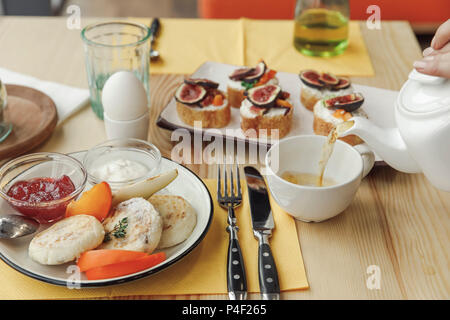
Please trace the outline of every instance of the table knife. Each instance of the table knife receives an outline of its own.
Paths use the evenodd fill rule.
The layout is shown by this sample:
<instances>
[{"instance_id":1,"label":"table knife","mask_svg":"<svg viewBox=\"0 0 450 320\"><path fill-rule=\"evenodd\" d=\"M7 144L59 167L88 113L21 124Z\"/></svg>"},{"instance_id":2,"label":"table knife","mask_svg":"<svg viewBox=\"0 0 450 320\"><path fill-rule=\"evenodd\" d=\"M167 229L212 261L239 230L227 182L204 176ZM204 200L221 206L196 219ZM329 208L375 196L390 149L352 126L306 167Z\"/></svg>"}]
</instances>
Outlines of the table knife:
<instances>
[{"instance_id":1,"label":"table knife","mask_svg":"<svg viewBox=\"0 0 450 320\"><path fill-rule=\"evenodd\" d=\"M267 189L265 181L257 169L249 166L244 168L247 183L249 200L250 202L251 216L254 236L258 241L258 258L259 280L261 295L262 300L278 300L280 297L280 288L276 266L269 243L269 238L274 228L274 222Z\"/></svg>"}]
</instances>

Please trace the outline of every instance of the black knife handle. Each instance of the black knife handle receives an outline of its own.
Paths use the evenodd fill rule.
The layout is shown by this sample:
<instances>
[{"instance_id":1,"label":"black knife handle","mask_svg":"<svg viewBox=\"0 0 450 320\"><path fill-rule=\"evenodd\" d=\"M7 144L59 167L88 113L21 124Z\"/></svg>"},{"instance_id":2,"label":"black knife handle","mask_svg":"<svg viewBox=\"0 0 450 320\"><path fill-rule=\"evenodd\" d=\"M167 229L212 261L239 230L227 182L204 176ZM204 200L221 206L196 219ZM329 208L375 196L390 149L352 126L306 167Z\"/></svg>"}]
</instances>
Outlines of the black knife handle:
<instances>
[{"instance_id":1,"label":"black knife handle","mask_svg":"<svg viewBox=\"0 0 450 320\"><path fill-rule=\"evenodd\" d=\"M229 296L231 300L242 300L246 299L247 295L247 283L244 262L243 257L237 236L237 226L228 226L227 229L230 235L229 239L229 243L227 259L227 285Z\"/></svg>"},{"instance_id":2,"label":"black knife handle","mask_svg":"<svg viewBox=\"0 0 450 320\"><path fill-rule=\"evenodd\" d=\"M259 238L258 261L259 271L259 281L261 294L263 300L278 300L280 295L280 289L278 275L276 266L268 240L267 242L268 236L266 235L262 235Z\"/></svg>"}]
</instances>

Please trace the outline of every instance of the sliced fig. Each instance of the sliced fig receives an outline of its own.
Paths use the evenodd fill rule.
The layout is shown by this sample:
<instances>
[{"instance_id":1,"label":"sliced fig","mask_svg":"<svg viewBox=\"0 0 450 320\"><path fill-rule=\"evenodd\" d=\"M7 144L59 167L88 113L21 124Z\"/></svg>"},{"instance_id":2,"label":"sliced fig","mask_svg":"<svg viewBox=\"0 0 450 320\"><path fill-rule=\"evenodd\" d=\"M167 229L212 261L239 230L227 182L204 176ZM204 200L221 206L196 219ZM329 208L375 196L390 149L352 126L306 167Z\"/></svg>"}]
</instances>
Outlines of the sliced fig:
<instances>
[{"instance_id":1,"label":"sliced fig","mask_svg":"<svg viewBox=\"0 0 450 320\"><path fill-rule=\"evenodd\" d=\"M352 112L356 110L363 104L364 100L364 98L361 93L354 93L346 95L340 96L339 96L324 100L324 106L328 108L331 108L342 109L348 112Z\"/></svg>"},{"instance_id":2,"label":"sliced fig","mask_svg":"<svg viewBox=\"0 0 450 320\"><path fill-rule=\"evenodd\" d=\"M249 83L256 81L257 81L263 76L265 72L267 67L264 61L260 61L255 68L253 68L251 73L244 77L242 80Z\"/></svg>"},{"instance_id":3,"label":"sliced fig","mask_svg":"<svg viewBox=\"0 0 450 320\"><path fill-rule=\"evenodd\" d=\"M214 99L217 95L221 95L224 100L225 98L225 97L221 91L217 89L208 89L207 92L206 96L198 105L202 107L205 107L210 105L213 104Z\"/></svg>"},{"instance_id":4,"label":"sliced fig","mask_svg":"<svg viewBox=\"0 0 450 320\"><path fill-rule=\"evenodd\" d=\"M207 95L200 103L201 106L204 107L208 106L212 104L214 99L214 96L210 94L207 94Z\"/></svg>"},{"instance_id":5,"label":"sliced fig","mask_svg":"<svg viewBox=\"0 0 450 320\"><path fill-rule=\"evenodd\" d=\"M349 79L345 78L339 78L339 80L338 84L332 87L331 89L334 91L345 89L349 87L351 83Z\"/></svg>"},{"instance_id":6,"label":"sliced fig","mask_svg":"<svg viewBox=\"0 0 450 320\"><path fill-rule=\"evenodd\" d=\"M275 102L281 91L281 87L277 85L267 84L269 85L264 85L252 88L248 90L247 99L254 105L258 107L266 107L264 108L272 107L275 103Z\"/></svg>"},{"instance_id":7,"label":"sliced fig","mask_svg":"<svg viewBox=\"0 0 450 320\"><path fill-rule=\"evenodd\" d=\"M185 83L195 85L199 85L203 87L208 88L217 89L219 85L219 83L212 81L208 79L197 79L189 78L184 80Z\"/></svg>"},{"instance_id":8,"label":"sliced fig","mask_svg":"<svg viewBox=\"0 0 450 320\"><path fill-rule=\"evenodd\" d=\"M195 85L187 83L184 83L180 85L175 94L175 99L179 102L184 104L191 105L196 104L200 102L206 97L207 91L205 88L199 85Z\"/></svg>"},{"instance_id":9,"label":"sliced fig","mask_svg":"<svg viewBox=\"0 0 450 320\"><path fill-rule=\"evenodd\" d=\"M279 98L283 100L286 100L290 97L290 93L286 92L287 91L282 91L280 94Z\"/></svg>"},{"instance_id":10,"label":"sliced fig","mask_svg":"<svg viewBox=\"0 0 450 320\"><path fill-rule=\"evenodd\" d=\"M230 79L235 81L239 81L243 79L247 76L253 73L254 69L255 68L242 68L235 70L229 77Z\"/></svg>"},{"instance_id":11,"label":"sliced fig","mask_svg":"<svg viewBox=\"0 0 450 320\"><path fill-rule=\"evenodd\" d=\"M320 76L318 80L325 85L332 87L333 86L337 85L339 82L339 78L330 73L329 73L323 72L325 73L321 73Z\"/></svg>"},{"instance_id":12,"label":"sliced fig","mask_svg":"<svg viewBox=\"0 0 450 320\"><path fill-rule=\"evenodd\" d=\"M317 88L319 89L325 86L323 83L319 81L321 74L313 70L305 70L300 72L299 76L302 82L306 85L313 88Z\"/></svg>"}]
</instances>

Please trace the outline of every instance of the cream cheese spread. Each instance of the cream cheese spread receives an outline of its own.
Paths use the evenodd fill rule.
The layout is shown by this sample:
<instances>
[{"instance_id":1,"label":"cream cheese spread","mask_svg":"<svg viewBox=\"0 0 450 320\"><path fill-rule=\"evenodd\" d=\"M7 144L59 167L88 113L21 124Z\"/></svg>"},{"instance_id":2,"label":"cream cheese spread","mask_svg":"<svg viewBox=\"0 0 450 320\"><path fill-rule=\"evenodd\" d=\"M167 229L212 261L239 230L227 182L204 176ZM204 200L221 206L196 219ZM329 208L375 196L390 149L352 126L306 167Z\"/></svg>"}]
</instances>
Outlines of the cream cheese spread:
<instances>
[{"instance_id":1,"label":"cream cheese spread","mask_svg":"<svg viewBox=\"0 0 450 320\"><path fill-rule=\"evenodd\" d=\"M106 181L115 182L120 182L132 180L140 178L148 174L148 168L138 162L126 159L120 158L119 159L115 159L105 163L97 167L90 173L98 179Z\"/></svg>"}]
</instances>

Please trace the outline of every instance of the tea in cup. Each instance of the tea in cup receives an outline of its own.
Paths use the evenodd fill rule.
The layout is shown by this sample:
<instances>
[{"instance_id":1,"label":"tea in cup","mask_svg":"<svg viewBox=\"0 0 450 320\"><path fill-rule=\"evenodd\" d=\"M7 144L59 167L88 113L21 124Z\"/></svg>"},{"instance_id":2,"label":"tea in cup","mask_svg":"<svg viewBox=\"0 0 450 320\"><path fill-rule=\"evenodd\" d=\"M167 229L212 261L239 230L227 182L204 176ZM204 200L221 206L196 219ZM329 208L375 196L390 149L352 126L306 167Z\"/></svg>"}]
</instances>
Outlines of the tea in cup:
<instances>
[{"instance_id":1,"label":"tea in cup","mask_svg":"<svg viewBox=\"0 0 450 320\"><path fill-rule=\"evenodd\" d=\"M320 161L323 148L327 141L327 137L314 135L303 135L284 139L273 145L266 155L265 160L268 186L272 195L281 208L298 220L310 222L319 222L334 217L346 209L352 201L363 177L368 174L374 164L374 154L364 145L353 147L346 143L339 140L335 142L334 149L324 170L322 186L317 183L320 176Z\"/></svg>"}]
</instances>

